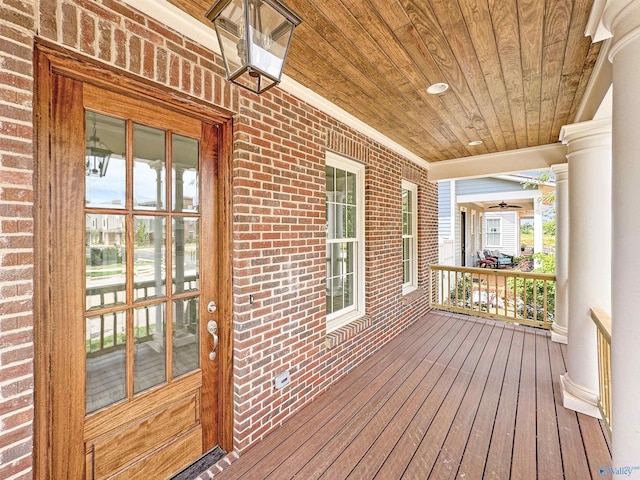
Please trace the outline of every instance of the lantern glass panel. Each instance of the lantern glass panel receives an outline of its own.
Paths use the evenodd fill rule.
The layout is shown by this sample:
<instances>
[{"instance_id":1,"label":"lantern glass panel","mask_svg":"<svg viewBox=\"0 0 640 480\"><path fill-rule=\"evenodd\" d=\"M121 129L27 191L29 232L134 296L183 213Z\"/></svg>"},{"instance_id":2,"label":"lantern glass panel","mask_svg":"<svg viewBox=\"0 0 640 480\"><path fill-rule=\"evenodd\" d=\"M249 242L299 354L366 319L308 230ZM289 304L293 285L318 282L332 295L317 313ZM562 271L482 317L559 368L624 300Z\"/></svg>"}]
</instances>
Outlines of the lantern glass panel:
<instances>
[{"instance_id":1,"label":"lantern glass panel","mask_svg":"<svg viewBox=\"0 0 640 480\"><path fill-rule=\"evenodd\" d=\"M250 7L250 17L251 27L249 36L251 47L249 59L251 64L262 73L277 81L280 79L288 46L293 30L293 24L282 17L271 5L261 2L259 7Z\"/></svg>"},{"instance_id":2,"label":"lantern glass panel","mask_svg":"<svg viewBox=\"0 0 640 480\"><path fill-rule=\"evenodd\" d=\"M215 25L227 73L230 78L235 75L247 64L247 57L245 19L245 3L241 0L232 0L222 11L219 16L215 19Z\"/></svg>"}]
</instances>

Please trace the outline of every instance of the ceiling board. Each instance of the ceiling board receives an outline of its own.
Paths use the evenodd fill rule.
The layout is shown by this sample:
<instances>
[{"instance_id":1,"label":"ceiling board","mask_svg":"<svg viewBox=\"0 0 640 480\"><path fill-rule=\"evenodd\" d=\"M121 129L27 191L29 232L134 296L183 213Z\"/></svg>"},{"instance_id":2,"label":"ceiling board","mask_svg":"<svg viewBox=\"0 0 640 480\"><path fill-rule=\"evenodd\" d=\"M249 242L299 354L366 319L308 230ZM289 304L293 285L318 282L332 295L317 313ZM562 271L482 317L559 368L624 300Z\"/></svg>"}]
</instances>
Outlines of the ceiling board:
<instances>
[{"instance_id":1,"label":"ceiling board","mask_svg":"<svg viewBox=\"0 0 640 480\"><path fill-rule=\"evenodd\" d=\"M286 4L303 18L303 23L296 29L285 71L289 77L314 91L422 158L430 162L557 143L560 127L573 121L598 55L601 44L592 44L584 32L593 0L286 0ZM195 18L210 25L204 17L213 0L168 0ZM451 89L438 96L427 95L426 88L429 84L443 81L449 83ZM478 146L469 146L467 142L479 139L484 143Z\"/></svg>"}]
</instances>

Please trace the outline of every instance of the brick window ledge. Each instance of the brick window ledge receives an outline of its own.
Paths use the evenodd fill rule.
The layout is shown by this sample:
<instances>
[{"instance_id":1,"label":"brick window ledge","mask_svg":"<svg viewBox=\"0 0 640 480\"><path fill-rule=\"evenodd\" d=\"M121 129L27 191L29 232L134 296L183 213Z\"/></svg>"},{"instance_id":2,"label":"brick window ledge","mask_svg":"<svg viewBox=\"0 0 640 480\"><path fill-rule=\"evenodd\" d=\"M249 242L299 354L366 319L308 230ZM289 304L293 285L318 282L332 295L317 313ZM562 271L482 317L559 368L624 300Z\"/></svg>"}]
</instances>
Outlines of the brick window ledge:
<instances>
[{"instance_id":1,"label":"brick window ledge","mask_svg":"<svg viewBox=\"0 0 640 480\"><path fill-rule=\"evenodd\" d=\"M421 299L425 293L423 289L422 288L418 288L414 290L413 290L402 296L402 304L405 305L410 305L415 302Z\"/></svg>"},{"instance_id":2,"label":"brick window ledge","mask_svg":"<svg viewBox=\"0 0 640 480\"><path fill-rule=\"evenodd\" d=\"M334 348L365 330L371 326L372 322L370 316L363 316L331 332L326 335L326 346L329 350Z\"/></svg>"}]
</instances>

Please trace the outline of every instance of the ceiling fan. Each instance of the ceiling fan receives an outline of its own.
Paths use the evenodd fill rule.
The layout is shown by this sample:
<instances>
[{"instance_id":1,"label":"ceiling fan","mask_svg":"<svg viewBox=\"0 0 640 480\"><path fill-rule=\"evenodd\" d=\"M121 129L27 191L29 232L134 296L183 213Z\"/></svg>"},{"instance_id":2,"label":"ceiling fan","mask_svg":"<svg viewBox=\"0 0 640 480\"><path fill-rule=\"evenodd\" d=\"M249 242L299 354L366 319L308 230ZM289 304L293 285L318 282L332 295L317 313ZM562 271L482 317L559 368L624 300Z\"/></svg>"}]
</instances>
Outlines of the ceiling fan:
<instances>
[{"instance_id":1,"label":"ceiling fan","mask_svg":"<svg viewBox=\"0 0 640 480\"><path fill-rule=\"evenodd\" d=\"M506 209L509 208L522 208L521 206L517 205L510 205L503 201L498 204L493 206L487 207L491 209L494 208Z\"/></svg>"}]
</instances>

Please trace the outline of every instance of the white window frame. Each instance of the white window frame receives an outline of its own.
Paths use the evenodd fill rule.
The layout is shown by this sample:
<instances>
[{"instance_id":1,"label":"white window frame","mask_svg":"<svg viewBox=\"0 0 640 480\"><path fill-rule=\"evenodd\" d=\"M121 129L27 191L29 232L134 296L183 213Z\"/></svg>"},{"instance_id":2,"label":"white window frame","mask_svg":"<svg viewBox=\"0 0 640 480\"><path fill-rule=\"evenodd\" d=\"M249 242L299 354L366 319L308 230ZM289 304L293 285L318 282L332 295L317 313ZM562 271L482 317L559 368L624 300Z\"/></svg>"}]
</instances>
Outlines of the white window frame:
<instances>
[{"instance_id":1,"label":"white window frame","mask_svg":"<svg viewBox=\"0 0 640 480\"><path fill-rule=\"evenodd\" d=\"M502 217L489 217L485 216L486 226L486 247L502 247ZM490 235L495 234L495 232L490 232L489 221L498 221L498 238L499 240L497 244L493 244L489 243Z\"/></svg>"},{"instance_id":2,"label":"white window frame","mask_svg":"<svg viewBox=\"0 0 640 480\"><path fill-rule=\"evenodd\" d=\"M410 239L409 263L411 271L410 272L410 278L408 282L403 283L402 288L403 295L415 290L418 288L418 263L417 259L418 255L417 247L418 243L418 215L417 208L418 186L415 184L402 179L402 190L408 190L411 194L411 203L410 208L412 213L411 226L411 230L413 233L409 235L402 234L403 243L406 238ZM403 268L402 272L404 281L404 257L403 260Z\"/></svg>"},{"instance_id":3,"label":"white window frame","mask_svg":"<svg viewBox=\"0 0 640 480\"><path fill-rule=\"evenodd\" d=\"M326 152L326 165L356 174L356 236L354 240L356 246L355 250L354 279L354 305L327 315L326 320L327 333L334 331L365 315L365 165L348 159L332 152ZM340 242L340 239L332 240L326 239L327 244Z\"/></svg>"}]
</instances>

